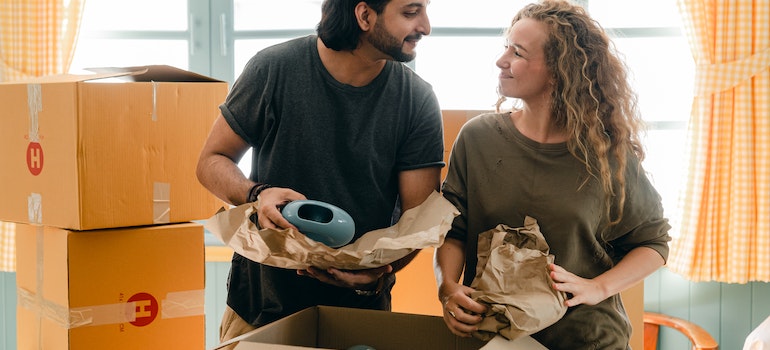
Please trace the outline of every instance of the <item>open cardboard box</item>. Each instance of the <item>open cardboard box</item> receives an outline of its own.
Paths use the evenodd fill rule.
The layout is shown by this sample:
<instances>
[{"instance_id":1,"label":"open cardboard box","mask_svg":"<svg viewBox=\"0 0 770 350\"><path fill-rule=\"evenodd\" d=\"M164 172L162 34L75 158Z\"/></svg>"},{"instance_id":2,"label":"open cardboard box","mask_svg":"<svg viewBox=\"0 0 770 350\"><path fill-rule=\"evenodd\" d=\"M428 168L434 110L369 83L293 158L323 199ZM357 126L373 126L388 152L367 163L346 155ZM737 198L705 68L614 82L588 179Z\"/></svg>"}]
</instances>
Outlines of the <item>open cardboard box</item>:
<instances>
[{"instance_id":1,"label":"open cardboard box","mask_svg":"<svg viewBox=\"0 0 770 350\"><path fill-rule=\"evenodd\" d=\"M510 350L548 350L530 337L524 337L511 341L498 337L487 343L473 338L463 338L453 335L448 329L441 317L393 312L325 306L316 306L301 311L219 345L213 349L219 349L236 341L240 342L234 350L305 349L347 349L355 345L366 345L378 350L476 350L480 349L487 350L505 349Z\"/></svg>"}]
</instances>

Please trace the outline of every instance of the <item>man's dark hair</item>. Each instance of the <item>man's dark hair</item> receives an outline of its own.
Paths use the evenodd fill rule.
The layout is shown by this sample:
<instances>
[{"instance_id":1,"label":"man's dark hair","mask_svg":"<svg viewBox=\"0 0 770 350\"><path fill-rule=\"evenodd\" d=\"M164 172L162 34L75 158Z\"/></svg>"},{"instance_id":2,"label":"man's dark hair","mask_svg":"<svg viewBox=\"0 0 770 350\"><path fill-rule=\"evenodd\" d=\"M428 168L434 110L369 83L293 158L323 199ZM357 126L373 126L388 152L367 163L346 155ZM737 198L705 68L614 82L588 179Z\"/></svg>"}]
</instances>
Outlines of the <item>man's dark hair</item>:
<instances>
[{"instance_id":1,"label":"man's dark hair","mask_svg":"<svg viewBox=\"0 0 770 350\"><path fill-rule=\"evenodd\" d=\"M378 14L381 14L385 7L391 0L324 0L322 7L322 17L317 27L317 33L319 37L328 48L338 51L347 50L352 50L358 47L360 34L362 33L355 16L355 8L359 2L364 2Z\"/></svg>"}]
</instances>

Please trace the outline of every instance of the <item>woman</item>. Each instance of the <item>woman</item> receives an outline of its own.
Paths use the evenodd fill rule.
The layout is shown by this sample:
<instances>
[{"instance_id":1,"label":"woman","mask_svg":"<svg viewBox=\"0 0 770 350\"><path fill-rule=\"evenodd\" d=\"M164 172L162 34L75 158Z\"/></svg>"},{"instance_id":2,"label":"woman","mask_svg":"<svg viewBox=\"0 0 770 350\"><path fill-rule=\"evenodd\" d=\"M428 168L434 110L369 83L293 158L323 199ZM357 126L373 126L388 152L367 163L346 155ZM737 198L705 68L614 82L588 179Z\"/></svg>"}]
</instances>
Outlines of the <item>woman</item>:
<instances>
[{"instance_id":1,"label":"woman","mask_svg":"<svg viewBox=\"0 0 770 350\"><path fill-rule=\"evenodd\" d=\"M436 252L434 266L446 324L458 336L471 336L486 307L470 298L472 280L476 271L478 235L502 223L512 227L521 227L526 216L535 217L556 262L549 267L554 289L566 292L568 312L557 322L531 336L550 349L627 349L631 330L619 293L640 281L663 265L668 254L669 224L663 213L660 196L648 180L641 166L644 154L639 138L643 123L636 109L636 98L627 81L625 66L615 53L606 33L582 8L563 1L547 0L524 7L514 18L506 33L505 51L496 63L500 69L497 112L479 116L469 121L459 133L451 154L447 177L442 188L444 194L460 211L445 242ZM502 113L499 108L505 97L517 99L516 108Z\"/></svg>"}]
</instances>

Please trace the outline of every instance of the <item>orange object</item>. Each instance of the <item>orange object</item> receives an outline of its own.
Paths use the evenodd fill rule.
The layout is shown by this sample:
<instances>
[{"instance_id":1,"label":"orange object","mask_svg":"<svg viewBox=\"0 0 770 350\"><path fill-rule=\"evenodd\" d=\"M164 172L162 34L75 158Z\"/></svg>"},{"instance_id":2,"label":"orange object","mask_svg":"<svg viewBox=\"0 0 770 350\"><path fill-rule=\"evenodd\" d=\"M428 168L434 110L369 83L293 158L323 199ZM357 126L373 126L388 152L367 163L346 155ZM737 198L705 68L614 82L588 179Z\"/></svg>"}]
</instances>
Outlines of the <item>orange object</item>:
<instances>
[{"instance_id":1,"label":"orange object","mask_svg":"<svg viewBox=\"0 0 770 350\"><path fill-rule=\"evenodd\" d=\"M74 231L36 225L17 224L17 337L19 350L36 349L59 350L92 349L127 350L142 349L203 349L205 345L204 297L205 293L204 238L202 225L194 223L182 223L155 226L87 231Z\"/></svg>"},{"instance_id":2,"label":"orange object","mask_svg":"<svg viewBox=\"0 0 770 350\"><path fill-rule=\"evenodd\" d=\"M0 83L0 192L3 196L0 206L0 221L39 224L69 229L84 230L193 221L207 218L224 204L200 184L195 175L199 152L217 115L217 107L226 97L227 83L168 66L147 66L89 75L54 75L23 82ZM137 77L140 81L115 81L116 77Z\"/></svg>"},{"instance_id":3,"label":"orange object","mask_svg":"<svg viewBox=\"0 0 770 350\"><path fill-rule=\"evenodd\" d=\"M659 330L660 326L666 326L677 330L687 337L693 345L692 350L718 350L718 344L712 336L705 330L696 324L683 319L678 318L658 313L648 312L644 312L644 350L656 350Z\"/></svg>"}]
</instances>

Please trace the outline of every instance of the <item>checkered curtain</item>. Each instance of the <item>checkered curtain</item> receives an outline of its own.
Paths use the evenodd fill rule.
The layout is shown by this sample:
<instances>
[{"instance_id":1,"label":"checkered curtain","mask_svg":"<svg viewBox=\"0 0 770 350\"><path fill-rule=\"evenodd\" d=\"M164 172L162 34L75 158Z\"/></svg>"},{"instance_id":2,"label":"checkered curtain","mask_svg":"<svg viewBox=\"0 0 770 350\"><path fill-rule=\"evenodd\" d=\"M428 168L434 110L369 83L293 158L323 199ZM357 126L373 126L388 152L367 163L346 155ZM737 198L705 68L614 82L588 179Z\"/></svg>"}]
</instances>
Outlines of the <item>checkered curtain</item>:
<instances>
[{"instance_id":1,"label":"checkered curtain","mask_svg":"<svg viewBox=\"0 0 770 350\"><path fill-rule=\"evenodd\" d=\"M15 224L4 222L0 222L0 272L6 271L11 272L15 271Z\"/></svg>"},{"instance_id":2,"label":"checkered curtain","mask_svg":"<svg viewBox=\"0 0 770 350\"><path fill-rule=\"evenodd\" d=\"M680 196L679 235L673 240L669 268L692 281L714 281L730 283L746 283L752 281L770 281L770 0L677 0L696 65L695 96L688 133L688 174Z\"/></svg>"},{"instance_id":3,"label":"checkered curtain","mask_svg":"<svg viewBox=\"0 0 770 350\"><path fill-rule=\"evenodd\" d=\"M67 73L71 63L77 37L84 0L0 0L0 81L11 81L53 74Z\"/></svg>"},{"instance_id":4,"label":"checkered curtain","mask_svg":"<svg viewBox=\"0 0 770 350\"><path fill-rule=\"evenodd\" d=\"M0 0L0 81L11 81L47 75L65 73L69 70L75 46L84 0ZM15 271L15 238L14 225L0 222L0 271Z\"/></svg>"}]
</instances>

